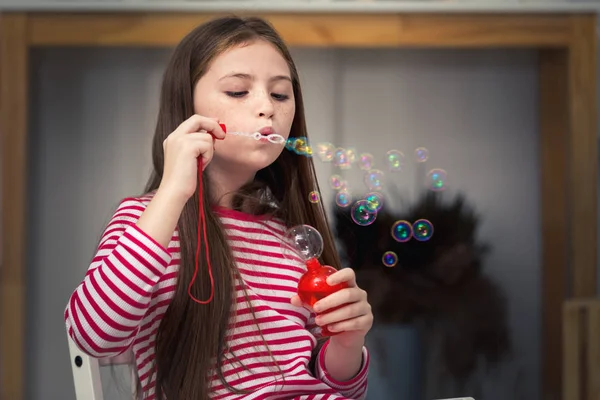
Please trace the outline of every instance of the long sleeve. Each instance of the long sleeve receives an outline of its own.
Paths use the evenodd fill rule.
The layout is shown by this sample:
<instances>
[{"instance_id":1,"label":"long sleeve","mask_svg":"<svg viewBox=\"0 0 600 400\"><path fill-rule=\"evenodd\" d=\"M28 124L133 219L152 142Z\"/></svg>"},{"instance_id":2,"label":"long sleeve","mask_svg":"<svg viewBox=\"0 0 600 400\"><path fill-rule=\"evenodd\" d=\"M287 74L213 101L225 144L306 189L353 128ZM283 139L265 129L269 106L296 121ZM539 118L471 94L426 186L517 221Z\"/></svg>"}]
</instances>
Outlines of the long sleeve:
<instances>
[{"instance_id":1,"label":"long sleeve","mask_svg":"<svg viewBox=\"0 0 600 400\"><path fill-rule=\"evenodd\" d=\"M137 199L128 198L122 201L110 221L104 232L95 255L83 280L70 297L64 316L68 333L81 350L95 357L108 357L118 355L129 348L149 307L154 287L165 272L171 258L169 252L139 228L136 223L146 207Z\"/></svg>"},{"instance_id":2,"label":"long sleeve","mask_svg":"<svg viewBox=\"0 0 600 400\"><path fill-rule=\"evenodd\" d=\"M363 346L363 361L360 369L354 378L344 382L333 379L328 373L325 366L325 354L329 341L327 340L323 345L316 356L315 364L315 371L316 377L329 386L337 391L344 396L351 399L362 400L366 398L367 388L367 382L369 363L369 354L367 348ZM312 311L305 329L312 333L317 339L322 338L321 329L315 322L316 314Z\"/></svg>"},{"instance_id":3,"label":"long sleeve","mask_svg":"<svg viewBox=\"0 0 600 400\"><path fill-rule=\"evenodd\" d=\"M367 383L369 363L369 354L365 346L362 348L363 360L360 370L352 379L345 381L340 381L336 380L329 375L325 366L325 353L329 344L328 340L321 349L317 357L316 364L316 374L319 379L329 386L337 391L346 398L358 400L363 400L366 398L367 390Z\"/></svg>"}]
</instances>

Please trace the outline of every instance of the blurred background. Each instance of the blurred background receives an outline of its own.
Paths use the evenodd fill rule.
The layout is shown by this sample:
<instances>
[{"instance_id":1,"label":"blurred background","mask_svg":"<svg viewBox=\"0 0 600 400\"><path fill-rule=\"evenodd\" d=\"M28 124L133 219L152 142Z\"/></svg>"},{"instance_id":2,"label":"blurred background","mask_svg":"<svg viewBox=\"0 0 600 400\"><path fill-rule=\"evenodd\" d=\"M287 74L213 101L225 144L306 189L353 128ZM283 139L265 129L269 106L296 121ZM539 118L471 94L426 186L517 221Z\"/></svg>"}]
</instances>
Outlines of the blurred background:
<instances>
[{"instance_id":1,"label":"blurred background","mask_svg":"<svg viewBox=\"0 0 600 400\"><path fill-rule=\"evenodd\" d=\"M560 393L542 396L543 347L542 312L542 243L539 54L535 49L410 49L376 48L367 45L353 48L292 47L303 89L311 144L321 186L321 201L327 205L346 267L355 268L363 286L369 291L377 320L368 338L372 359L368 400L437 399L469 395L478 400L548 400L562 398ZM151 168L150 143L155 125L160 81L170 48L139 48L59 47L33 49L30 58L26 291L26 398L32 400L76 400L63 317L66 301L83 276L105 225L121 198L141 193ZM349 209L335 204L340 192L330 186L333 174L346 183L350 194L355 200L366 193L360 162L362 153L371 153L374 165L385 173L384 206L376 222L366 228L351 223ZM415 221L424 217L434 225L430 240L399 243L389 238L390 225L397 220ZM127 399L127 368L102 368L106 399ZM319 153L319 144L355 151L356 161L348 170ZM401 171L389 172L389 150L401 151L404 157ZM432 190L431 169L444 169L443 190ZM394 251L398 260L394 267L385 266L381 258L384 251ZM423 7L448 7L448 1L429 1ZM355 1L368 10L369 4L393 1ZM415 156L416 148L426 148L427 157Z\"/></svg>"}]
</instances>

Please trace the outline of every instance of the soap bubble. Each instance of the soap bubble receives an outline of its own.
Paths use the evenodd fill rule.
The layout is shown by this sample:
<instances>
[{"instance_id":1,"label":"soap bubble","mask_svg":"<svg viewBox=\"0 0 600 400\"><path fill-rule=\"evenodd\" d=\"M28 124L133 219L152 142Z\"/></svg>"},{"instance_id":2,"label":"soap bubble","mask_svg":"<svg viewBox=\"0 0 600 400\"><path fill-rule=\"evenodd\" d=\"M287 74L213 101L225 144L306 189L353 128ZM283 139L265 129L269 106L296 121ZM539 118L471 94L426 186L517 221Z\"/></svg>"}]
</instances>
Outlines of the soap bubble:
<instances>
[{"instance_id":1,"label":"soap bubble","mask_svg":"<svg viewBox=\"0 0 600 400\"><path fill-rule=\"evenodd\" d=\"M306 137L297 137L293 145L293 150L299 155L307 155L308 141Z\"/></svg>"},{"instance_id":2,"label":"soap bubble","mask_svg":"<svg viewBox=\"0 0 600 400\"><path fill-rule=\"evenodd\" d=\"M382 263L387 267L395 267L398 261L398 258L396 253L392 251L388 251L383 254L382 259Z\"/></svg>"},{"instance_id":3,"label":"soap bubble","mask_svg":"<svg viewBox=\"0 0 600 400\"><path fill-rule=\"evenodd\" d=\"M309 201L312 203L318 203L320 200L320 196L318 191L311 191L309 194Z\"/></svg>"},{"instance_id":4,"label":"soap bubble","mask_svg":"<svg viewBox=\"0 0 600 400\"><path fill-rule=\"evenodd\" d=\"M381 193L375 192L370 192L372 193L368 193L365 197L366 202L367 200L367 206L369 210L373 212L377 212L380 211L383 205L383 196Z\"/></svg>"},{"instance_id":5,"label":"soap bubble","mask_svg":"<svg viewBox=\"0 0 600 400\"><path fill-rule=\"evenodd\" d=\"M414 222L413 227L413 231L414 231L413 235L416 240L421 241L425 241L430 240L432 236L434 231L432 223L428 220L424 219L421 219Z\"/></svg>"},{"instance_id":6,"label":"soap bubble","mask_svg":"<svg viewBox=\"0 0 600 400\"><path fill-rule=\"evenodd\" d=\"M442 191L446 189L448 184L448 179L446 170L441 169L432 169L427 175L427 185L430 190L435 191Z\"/></svg>"},{"instance_id":7,"label":"soap bubble","mask_svg":"<svg viewBox=\"0 0 600 400\"><path fill-rule=\"evenodd\" d=\"M352 197L348 190L346 189L341 189L343 190L339 190L336 194L335 201L338 206L344 208L349 206L352 201Z\"/></svg>"},{"instance_id":8,"label":"soap bubble","mask_svg":"<svg viewBox=\"0 0 600 400\"><path fill-rule=\"evenodd\" d=\"M420 147L414 150L415 161L418 163L422 163L427 161L429 157L429 150L423 147Z\"/></svg>"},{"instance_id":9,"label":"soap bubble","mask_svg":"<svg viewBox=\"0 0 600 400\"><path fill-rule=\"evenodd\" d=\"M342 148L336 148L333 158L333 162L335 166L340 168L341 169L349 169L351 166L346 149Z\"/></svg>"},{"instance_id":10,"label":"soap bubble","mask_svg":"<svg viewBox=\"0 0 600 400\"><path fill-rule=\"evenodd\" d=\"M387 165L390 172L396 172L400 171L404 168L405 162L405 158L403 153L397 150L391 150L386 153Z\"/></svg>"},{"instance_id":11,"label":"soap bubble","mask_svg":"<svg viewBox=\"0 0 600 400\"><path fill-rule=\"evenodd\" d=\"M346 155L349 163L352 164L356 162L357 160L357 153L356 149L352 148L348 148L346 151Z\"/></svg>"},{"instance_id":12,"label":"soap bubble","mask_svg":"<svg viewBox=\"0 0 600 400\"><path fill-rule=\"evenodd\" d=\"M323 240L321 235L314 227L307 225L299 225L290 229L285 233L284 238L281 244L284 257L290 259L294 259L294 257L300 257L303 261L307 261L312 258L319 258L323 250Z\"/></svg>"},{"instance_id":13,"label":"soap bubble","mask_svg":"<svg viewBox=\"0 0 600 400\"><path fill-rule=\"evenodd\" d=\"M330 187L334 190L338 190L341 188L342 184L342 178L338 175L332 175L329 180Z\"/></svg>"},{"instance_id":14,"label":"soap bubble","mask_svg":"<svg viewBox=\"0 0 600 400\"><path fill-rule=\"evenodd\" d=\"M364 200L359 200L352 206L351 213L352 220L358 225L363 226L367 226L373 223L376 219L377 213L369 210L367 206L367 202Z\"/></svg>"},{"instance_id":15,"label":"soap bubble","mask_svg":"<svg viewBox=\"0 0 600 400\"><path fill-rule=\"evenodd\" d=\"M333 160L335 148L333 144L329 143L319 143L317 146L317 153L322 162L330 162Z\"/></svg>"},{"instance_id":16,"label":"soap bubble","mask_svg":"<svg viewBox=\"0 0 600 400\"><path fill-rule=\"evenodd\" d=\"M362 170L368 171L368 170L372 169L373 164L373 160L374 158L372 154L368 153L363 153L360 155L359 162L359 168Z\"/></svg>"},{"instance_id":17,"label":"soap bubble","mask_svg":"<svg viewBox=\"0 0 600 400\"><path fill-rule=\"evenodd\" d=\"M294 151L296 138L295 137L292 137L288 138L285 145L285 149L292 151Z\"/></svg>"},{"instance_id":18,"label":"soap bubble","mask_svg":"<svg viewBox=\"0 0 600 400\"><path fill-rule=\"evenodd\" d=\"M367 187L370 191L381 191L383 187L383 183L384 175L382 171L374 169L365 172L364 182Z\"/></svg>"},{"instance_id":19,"label":"soap bubble","mask_svg":"<svg viewBox=\"0 0 600 400\"><path fill-rule=\"evenodd\" d=\"M398 242L402 243L406 242L410 240L413 234L413 230L412 226L408 221L402 220L397 220L393 225L391 229L391 234L394 239Z\"/></svg>"}]
</instances>

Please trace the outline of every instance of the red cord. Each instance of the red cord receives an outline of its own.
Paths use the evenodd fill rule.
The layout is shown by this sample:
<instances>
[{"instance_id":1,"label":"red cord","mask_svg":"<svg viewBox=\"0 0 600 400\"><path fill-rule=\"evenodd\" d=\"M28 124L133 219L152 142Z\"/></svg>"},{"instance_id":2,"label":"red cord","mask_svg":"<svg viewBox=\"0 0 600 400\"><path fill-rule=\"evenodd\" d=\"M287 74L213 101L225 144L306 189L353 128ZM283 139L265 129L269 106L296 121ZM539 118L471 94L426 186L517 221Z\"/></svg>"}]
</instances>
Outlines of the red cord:
<instances>
[{"instance_id":1,"label":"red cord","mask_svg":"<svg viewBox=\"0 0 600 400\"><path fill-rule=\"evenodd\" d=\"M209 254L209 248L206 231L206 223L203 202L202 163L202 158L198 157L198 174L199 208L198 234L195 263L195 270L191 281L188 287L188 294L194 301L200 304L208 304L214 298L214 281ZM191 289L199 270L199 260L201 241L201 227L205 245L206 258L210 280L211 286L211 293L208 299L203 301L196 298L191 294Z\"/></svg>"}]
</instances>

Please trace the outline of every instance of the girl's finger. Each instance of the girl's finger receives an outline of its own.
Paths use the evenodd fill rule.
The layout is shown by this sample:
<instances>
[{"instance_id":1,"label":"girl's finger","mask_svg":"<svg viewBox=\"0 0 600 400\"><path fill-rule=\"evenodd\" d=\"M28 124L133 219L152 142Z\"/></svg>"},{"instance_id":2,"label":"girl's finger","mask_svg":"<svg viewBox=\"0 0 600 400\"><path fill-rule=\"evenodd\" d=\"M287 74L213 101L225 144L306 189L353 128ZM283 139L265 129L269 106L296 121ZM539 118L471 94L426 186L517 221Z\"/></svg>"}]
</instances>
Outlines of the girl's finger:
<instances>
[{"instance_id":1,"label":"girl's finger","mask_svg":"<svg viewBox=\"0 0 600 400\"><path fill-rule=\"evenodd\" d=\"M367 299L366 298L366 292L363 290L356 287L342 289L325 297L314 304L313 308L315 312L320 313L332 308L340 306L348 303L352 303Z\"/></svg>"},{"instance_id":2,"label":"girl's finger","mask_svg":"<svg viewBox=\"0 0 600 400\"><path fill-rule=\"evenodd\" d=\"M332 332L360 331L366 331L370 329L372 325L373 321L373 316L370 314L359 317L329 325L327 327L328 330Z\"/></svg>"},{"instance_id":3,"label":"girl's finger","mask_svg":"<svg viewBox=\"0 0 600 400\"><path fill-rule=\"evenodd\" d=\"M357 302L355 303L347 304L339 308L323 314L319 314L316 318L315 322L320 326L332 324L342 321L359 317L368 314L370 311L370 306L365 302Z\"/></svg>"},{"instance_id":4,"label":"girl's finger","mask_svg":"<svg viewBox=\"0 0 600 400\"><path fill-rule=\"evenodd\" d=\"M346 283L350 287L356 287L356 278L354 270L350 268L344 268L339 270L327 278L327 283L332 286L342 283Z\"/></svg>"},{"instance_id":5,"label":"girl's finger","mask_svg":"<svg viewBox=\"0 0 600 400\"><path fill-rule=\"evenodd\" d=\"M219 124L216 120L198 115L194 115L180 124L176 131L181 134L196 133L202 130L204 130L208 132L217 139L221 139L221 140L225 138L225 133Z\"/></svg>"}]
</instances>

